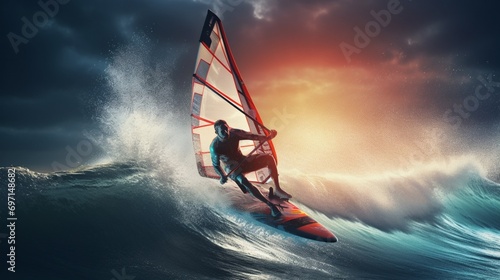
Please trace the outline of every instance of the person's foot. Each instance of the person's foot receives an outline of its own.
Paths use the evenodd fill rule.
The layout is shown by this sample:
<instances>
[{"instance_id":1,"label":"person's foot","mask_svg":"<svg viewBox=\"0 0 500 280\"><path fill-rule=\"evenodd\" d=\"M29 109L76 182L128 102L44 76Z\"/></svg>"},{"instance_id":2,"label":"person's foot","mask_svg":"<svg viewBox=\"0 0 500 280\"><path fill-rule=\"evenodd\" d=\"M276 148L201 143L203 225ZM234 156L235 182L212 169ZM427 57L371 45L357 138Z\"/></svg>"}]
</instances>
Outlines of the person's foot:
<instances>
[{"instance_id":1,"label":"person's foot","mask_svg":"<svg viewBox=\"0 0 500 280\"><path fill-rule=\"evenodd\" d=\"M291 199L292 197L292 196L280 188L276 188L275 192L274 190L274 195L275 195L282 199Z\"/></svg>"}]
</instances>

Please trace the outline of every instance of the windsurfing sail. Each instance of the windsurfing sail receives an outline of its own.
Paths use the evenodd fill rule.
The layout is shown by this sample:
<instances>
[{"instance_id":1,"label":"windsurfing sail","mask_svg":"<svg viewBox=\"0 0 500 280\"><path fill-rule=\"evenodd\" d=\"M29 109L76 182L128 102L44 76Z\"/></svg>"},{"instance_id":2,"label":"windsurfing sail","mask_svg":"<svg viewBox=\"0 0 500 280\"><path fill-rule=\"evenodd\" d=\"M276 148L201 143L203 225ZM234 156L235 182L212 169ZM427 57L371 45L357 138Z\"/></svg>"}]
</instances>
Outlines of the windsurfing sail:
<instances>
[{"instance_id":1,"label":"windsurfing sail","mask_svg":"<svg viewBox=\"0 0 500 280\"><path fill-rule=\"evenodd\" d=\"M269 131L264 125L260 116L241 77L232 54L220 19L213 12L208 11L199 42L199 49L192 81L191 121L192 137L198 171L201 176L212 178L219 178L213 167L209 150L210 145L215 136L213 125L216 120L224 118L230 127L237 128L261 135L268 135ZM256 153L266 153L272 155L277 162L277 158L273 143L269 140L260 146L258 141L245 140L240 142L240 149L244 155L249 153L257 147ZM270 177L270 171L266 168L245 175L250 182L265 183Z\"/></svg>"}]
</instances>

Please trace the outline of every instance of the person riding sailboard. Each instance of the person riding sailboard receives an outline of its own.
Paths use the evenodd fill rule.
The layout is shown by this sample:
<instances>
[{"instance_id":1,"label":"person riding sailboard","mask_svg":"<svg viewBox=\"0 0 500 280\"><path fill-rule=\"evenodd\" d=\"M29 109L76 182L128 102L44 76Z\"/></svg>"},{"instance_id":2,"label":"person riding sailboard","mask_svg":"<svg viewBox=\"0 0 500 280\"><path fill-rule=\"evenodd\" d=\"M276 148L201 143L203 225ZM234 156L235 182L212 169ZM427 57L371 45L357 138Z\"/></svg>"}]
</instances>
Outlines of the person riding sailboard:
<instances>
[{"instance_id":1,"label":"person riding sailboard","mask_svg":"<svg viewBox=\"0 0 500 280\"><path fill-rule=\"evenodd\" d=\"M290 199L291 195L281 189L278 178L278 173L275 161L271 155L264 153L251 154L246 157L242 155L239 145L239 140L257 140L261 142L268 141L277 135L277 130L271 130L270 135L266 136L255 134L242 130L229 127L225 120L217 120L214 124L214 128L217 135L213 140L210 146L210 152L213 166L216 172L220 177L220 183L224 185L227 181L227 177L230 177L241 189L245 193L249 192L255 197L265 203L271 208L271 212L274 217L279 216L280 213L276 205L271 202L253 185L247 179L244 174L258 170L267 167L270 171L276 189L274 194L282 199ZM221 160L224 163L226 172L224 172L220 165Z\"/></svg>"},{"instance_id":2,"label":"person riding sailboard","mask_svg":"<svg viewBox=\"0 0 500 280\"><path fill-rule=\"evenodd\" d=\"M213 12L208 11L202 29L192 82L191 115L191 130L194 156L199 175L203 177L220 180L223 185L231 177L245 194L249 192L258 199L234 198L234 202L240 204L242 210L249 213L258 221L294 235L326 242L337 242L335 235L287 199L291 197L279 185L277 168L278 156L272 140L278 133L266 127L243 81L231 51L221 20ZM274 183L273 187L268 188L272 179ZM214 140L214 128L217 135ZM277 191L275 196L273 188Z\"/></svg>"}]
</instances>

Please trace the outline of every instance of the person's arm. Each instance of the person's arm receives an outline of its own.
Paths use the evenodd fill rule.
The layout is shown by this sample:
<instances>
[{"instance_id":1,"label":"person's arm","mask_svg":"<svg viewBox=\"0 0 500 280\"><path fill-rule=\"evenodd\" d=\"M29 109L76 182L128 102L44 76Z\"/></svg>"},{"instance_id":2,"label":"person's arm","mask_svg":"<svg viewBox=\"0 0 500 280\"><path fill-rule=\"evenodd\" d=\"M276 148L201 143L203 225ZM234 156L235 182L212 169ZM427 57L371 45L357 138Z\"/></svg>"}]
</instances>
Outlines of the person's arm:
<instances>
[{"instance_id":1,"label":"person's arm","mask_svg":"<svg viewBox=\"0 0 500 280\"><path fill-rule=\"evenodd\" d=\"M211 157L213 168L214 166L215 171L220 177L220 183L223 184L227 182L227 177L220 165L220 159L219 155L215 152L214 148L211 144L210 149Z\"/></svg>"},{"instance_id":2,"label":"person's arm","mask_svg":"<svg viewBox=\"0 0 500 280\"><path fill-rule=\"evenodd\" d=\"M277 134L277 131L275 130L271 130L271 134L269 136L254 134L243 130L237 129L232 129L231 132L231 134L237 135L241 140L252 140L265 141L265 140L274 138Z\"/></svg>"}]
</instances>

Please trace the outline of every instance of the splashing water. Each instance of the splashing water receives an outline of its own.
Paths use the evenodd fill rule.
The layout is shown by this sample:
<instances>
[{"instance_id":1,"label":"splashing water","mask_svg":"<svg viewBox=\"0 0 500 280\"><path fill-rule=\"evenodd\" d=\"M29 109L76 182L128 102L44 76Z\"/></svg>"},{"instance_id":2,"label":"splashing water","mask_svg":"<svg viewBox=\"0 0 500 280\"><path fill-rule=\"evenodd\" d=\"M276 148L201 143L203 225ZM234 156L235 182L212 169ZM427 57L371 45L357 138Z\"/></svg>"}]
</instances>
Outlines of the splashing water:
<instances>
[{"instance_id":1,"label":"splashing water","mask_svg":"<svg viewBox=\"0 0 500 280\"><path fill-rule=\"evenodd\" d=\"M110 94L100 117L106 136L105 148L109 163L66 172L39 174L22 168L18 168L19 193L17 198L24 204L19 210L19 258L24 263L19 275L28 279L112 279L112 271L126 271L128 275L143 279L260 279L333 279L469 279L474 278L495 279L500 273L500 185L486 179L480 164L470 158L455 158L445 163L428 164L418 169L374 176L358 177L335 174L306 174L290 170L280 170L283 186L295 194L297 205L340 237L338 243L328 245L286 234L260 224L249 215L231 207L228 198L242 195L234 185L221 189L216 181L202 178L197 173L190 140L188 115L182 115L173 106L176 97L169 76L175 59L150 62L154 59L145 43L140 40L116 54L107 71ZM7 195L2 187L0 194Z\"/></svg>"}]
</instances>

